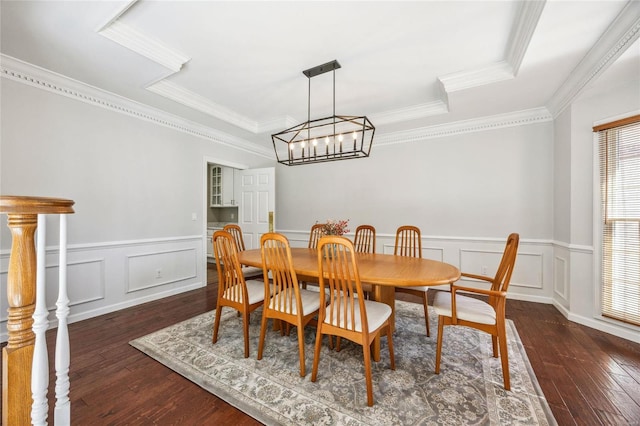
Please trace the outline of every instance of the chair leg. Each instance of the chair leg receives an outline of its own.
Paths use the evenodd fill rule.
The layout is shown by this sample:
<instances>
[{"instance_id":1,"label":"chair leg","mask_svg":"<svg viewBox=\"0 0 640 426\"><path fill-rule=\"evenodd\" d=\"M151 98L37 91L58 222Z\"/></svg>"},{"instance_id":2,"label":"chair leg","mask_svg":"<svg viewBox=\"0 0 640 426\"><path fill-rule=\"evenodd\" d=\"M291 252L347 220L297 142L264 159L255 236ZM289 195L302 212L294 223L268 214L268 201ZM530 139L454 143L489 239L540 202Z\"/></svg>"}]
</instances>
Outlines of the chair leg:
<instances>
[{"instance_id":1,"label":"chair leg","mask_svg":"<svg viewBox=\"0 0 640 426\"><path fill-rule=\"evenodd\" d=\"M367 406L373 406L373 395L372 384L371 361L371 353L370 346L365 344L363 347L364 362L365 372L366 385L367 389Z\"/></svg>"},{"instance_id":2,"label":"chair leg","mask_svg":"<svg viewBox=\"0 0 640 426\"><path fill-rule=\"evenodd\" d=\"M393 333L390 326L387 326L387 337L389 350L390 360L390 368L395 371L395 360L393 344L393 339L392 337Z\"/></svg>"},{"instance_id":3,"label":"chair leg","mask_svg":"<svg viewBox=\"0 0 640 426\"><path fill-rule=\"evenodd\" d=\"M498 337L494 335L492 335L492 341L493 357L496 358L498 357Z\"/></svg>"},{"instance_id":4,"label":"chair leg","mask_svg":"<svg viewBox=\"0 0 640 426\"><path fill-rule=\"evenodd\" d=\"M426 328L427 337L430 337L429 317L428 308L428 295L427 291L425 291L422 296L423 300L424 311Z\"/></svg>"},{"instance_id":5,"label":"chair leg","mask_svg":"<svg viewBox=\"0 0 640 426\"><path fill-rule=\"evenodd\" d=\"M502 324L498 326L498 336L501 362L502 366L504 386L505 390L510 390L510 379L508 357L508 351L506 339L506 330L503 322Z\"/></svg>"},{"instance_id":6,"label":"chair leg","mask_svg":"<svg viewBox=\"0 0 640 426\"><path fill-rule=\"evenodd\" d=\"M265 311L263 310L262 322L261 323L261 328L258 347L258 352L257 359L260 360L262 359L263 349L266 332L267 323L267 319Z\"/></svg>"},{"instance_id":7,"label":"chair leg","mask_svg":"<svg viewBox=\"0 0 640 426\"><path fill-rule=\"evenodd\" d=\"M220 323L222 307L218 303L216 310L214 324L213 331L212 342L214 345L217 341L219 327Z\"/></svg>"},{"instance_id":8,"label":"chair leg","mask_svg":"<svg viewBox=\"0 0 640 426\"><path fill-rule=\"evenodd\" d=\"M299 346L300 368L300 376L305 378L306 373L305 366L304 333L304 327L302 324L298 324L298 340Z\"/></svg>"},{"instance_id":9,"label":"chair leg","mask_svg":"<svg viewBox=\"0 0 640 426\"><path fill-rule=\"evenodd\" d=\"M443 334L444 324L444 320L442 316L439 316L438 323L437 347L436 351L435 370L435 374L439 374L440 372L441 353L442 347Z\"/></svg>"},{"instance_id":10,"label":"chair leg","mask_svg":"<svg viewBox=\"0 0 640 426\"><path fill-rule=\"evenodd\" d=\"M319 323L317 327L314 354L312 369L311 382L315 382L317 378L317 373L322 343L322 337L321 326ZM328 335L330 344L332 341L332 336Z\"/></svg>"},{"instance_id":11,"label":"chair leg","mask_svg":"<svg viewBox=\"0 0 640 426\"><path fill-rule=\"evenodd\" d=\"M243 312L243 322L244 344L244 357L247 358L249 357L249 313L247 312Z\"/></svg>"}]
</instances>

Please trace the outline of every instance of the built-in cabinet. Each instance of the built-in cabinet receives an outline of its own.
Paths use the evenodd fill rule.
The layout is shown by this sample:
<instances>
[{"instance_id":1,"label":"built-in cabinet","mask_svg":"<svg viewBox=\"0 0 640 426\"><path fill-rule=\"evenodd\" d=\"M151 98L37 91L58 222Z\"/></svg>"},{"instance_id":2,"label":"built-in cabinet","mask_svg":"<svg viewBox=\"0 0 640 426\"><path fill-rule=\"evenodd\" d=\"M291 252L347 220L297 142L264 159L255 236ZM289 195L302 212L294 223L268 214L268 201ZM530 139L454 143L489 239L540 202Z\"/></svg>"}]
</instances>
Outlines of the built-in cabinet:
<instances>
[{"instance_id":1,"label":"built-in cabinet","mask_svg":"<svg viewBox=\"0 0 640 426\"><path fill-rule=\"evenodd\" d=\"M212 164L209 166L210 194L209 207L222 207L237 206L236 202L234 198L234 169L232 168Z\"/></svg>"},{"instance_id":2,"label":"built-in cabinet","mask_svg":"<svg viewBox=\"0 0 640 426\"><path fill-rule=\"evenodd\" d=\"M214 232L216 232L212 229L208 229L207 232L207 245L206 243L207 251L207 257L212 257L214 256L213 249L213 243L212 238Z\"/></svg>"}]
</instances>

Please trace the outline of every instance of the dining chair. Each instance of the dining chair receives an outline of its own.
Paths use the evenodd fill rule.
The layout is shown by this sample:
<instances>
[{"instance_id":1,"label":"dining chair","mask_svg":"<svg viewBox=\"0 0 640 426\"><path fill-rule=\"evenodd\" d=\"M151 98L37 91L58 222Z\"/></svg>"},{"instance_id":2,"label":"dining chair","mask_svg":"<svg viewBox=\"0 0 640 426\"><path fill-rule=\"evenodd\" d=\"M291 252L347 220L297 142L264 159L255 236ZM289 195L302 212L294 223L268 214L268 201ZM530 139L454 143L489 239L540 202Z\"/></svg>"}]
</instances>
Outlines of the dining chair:
<instances>
[{"instance_id":1,"label":"dining chair","mask_svg":"<svg viewBox=\"0 0 640 426\"><path fill-rule=\"evenodd\" d=\"M304 328L316 315L320 307L320 296L318 292L300 288L296 273L293 267L290 245L288 239L283 235L276 233L266 233L261 238L261 253L263 265L264 286L265 298L269 302L264 304L257 360L262 359L264 343L268 319L280 320L297 327L300 364L300 376L305 377ZM269 277L272 277L271 290L273 294L269 295ZM281 326L281 332L285 329Z\"/></svg>"},{"instance_id":2,"label":"dining chair","mask_svg":"<svg viewBox=\"0 0 640 426\"><path fill-rule=\"evenodd\" d=\"M317 223L313 225L312 226L310 232L309 239L308 248L316 249L318 243L320 239L323 235L323 230L324 224L322 223Z\"/></svg>"},{"instance_id":3,"label":"dining chair","mask_svg":"<svg viewBox=\"0 0 640 426\"><path fill-rule=\"evenodd\" d=\"M224 226L223 230L228 232L232 235L236 245L237 252L245 251L245 246L242 229L239 225L235 224L228 224ZM260 277L262 274L262 268L258 268L244 265L242 265L242 271L245 278L251 278Z\"/></svg>"},{"instance_id":4,"label":"dining chair","mask_svg":"<svg viewBox=\"0 0 640 426\"><path fill-rule=\"evenodd\" d=\"M233 236L227 232L222 230L214 232L213 239L214 253L218 275L218 291L212 341L214 345L217 341L222 309L225 305L234 309L242 315L243 321L244 343L244 355L246 359L249 355L249 331L250 313L262 305L265 297L265 289L263 281L253 280L245 280L237 255L236 245Z\"/></svg>"},{"instance_id":5,"label":"dining chair","mask_svg":"<svg viewBox=\"0 0 640 426\"><path fill-rule=\"evenodd\" d=\"M503 374L504 388L510 391L510 382L507 345L506 340L505 314L506 296L515 263L520 236L516 233L512 233L508 237L501 261L494 278L462 272L461 276L483 281L491 284L490 289L484 289L457 285L453 283L450 286L451 291L438 291L435 296L433 304L435 310L438 315L438 330L435 373L439 375L441 356L443 330L445 325L457 325L471 327L488 333L492 335L493 357L497 358L499 348ZM463 291L479 295L488 296L487 301L472 297L459 295L457 291Z\"/></svg>"},{"instance_id":6,"label":"dining chair","mask_svg":"<svg viewBox=\"0 0 640 426\"><path fill-rule=\"evenodd\" d=\"M392 332L389 320L393 309L387 304L364 299L353 243L348 238L341 236L325 236L320 239L318 250L318 262L320 293L318 321L311 381L316 382L323 334L347 339L362 346L363 352L368 406L373 406L373 394L371 364L371 342L385 330L387 337L391 369L395 370Z\"/></svg>"},{"instance_id":7,"label":"dining chair","mask_svg":"<svg viewBox=\"0 0 640 426\"><path fill-rule=\"evenodd\" d=\"M394 255L422 258L421 232L419 228L414 226L406 225L398 228L396 233ZM396 287L395 292L409 294L421 298L423 303L427 336L430 336L429 318L428 309L428 286L414 286L412 287Z\"/></svg>"},{"instance_id":8,"label":"dining chair","mask_svg":"<svg viewBox=\"0 0 640 426\"><path fill-rule=\"evenodd\" d=\"M309 236L308 248L313 249L317 249L317 244L319 240L323 235L323 231L324 223L315 223L311 228ZM302 281L300 283L302 288L306 290L308 282L306 281Z\"/></svg>"},{"instance_id":9,"label":"dining chair","mask_svg":"<svg viewBox=\"0 0 640 426\"><path fill-rule=\"evenodd\" d=\"M375 253L376 245L376 231L374 226L368 225L360 225L356 228L354 242L354 247L356 252L369 253Z\"/></svg>"}]
</instances>

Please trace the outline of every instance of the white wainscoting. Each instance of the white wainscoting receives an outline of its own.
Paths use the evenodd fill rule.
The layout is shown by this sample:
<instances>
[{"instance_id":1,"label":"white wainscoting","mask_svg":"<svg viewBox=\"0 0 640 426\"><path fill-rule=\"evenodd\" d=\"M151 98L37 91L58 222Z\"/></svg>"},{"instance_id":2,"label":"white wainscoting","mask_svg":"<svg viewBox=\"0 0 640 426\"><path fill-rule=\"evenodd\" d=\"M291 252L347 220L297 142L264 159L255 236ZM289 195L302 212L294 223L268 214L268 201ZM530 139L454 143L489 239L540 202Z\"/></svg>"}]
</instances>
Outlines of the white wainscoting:
<instances>
[{"instance_id":1,"label":"white wainscoting","mask_svg":"<svg viewBox=\"0 0 640 426\"><path fill-rule=\"evenodd\" d=\"M498 238L429 236L422 236L422 253L424 258L442 261L453 265L465 272L491 276L495 273L503 252L507 236L503 239ZM553 242L549 241L521 239L516 263L509 290L508 297L513 299L551 304L553 292L553 277L552 266ZM393 254L395 241L395 234L376 233L378 253ZM287 236L292 247L307 247L309 231L277 230ZM473 286L479 284L474 280L464 280L466 285ZM346 234L353 240L354 234Z\"/></svg>"},{"instance_id":2,"label":"white wainscoting","mask_svg":"<svg viewBox=\"0 0 640 426\"><path fill-rule=\"evenodd\" d=\"M203 236L198 236L76 245L68 245L68 261L67 282L70 305L69 323L78 321L194 289L206 285L206 274L204 256L202 252ZM58 288L58 247L46 249L46 299L49 312L50 327L56 327L55 311ZM0 254L0 342L7 341L7 279L9 255L7 251Z\"/></svg>"},{"instance_id":3,"label":"white wainscoting","mask_svg":"<svg viewBox=\"0 0 640 426\"><path fill-rule=\"evenodd\" d=\"M567 244L559 241L526 239L521 238L515 267L508 293L508 298L539 303L552 304L569 320L636 342L640 343L640 328L605 318L600 315L597 279L594 275L594 247ZM482 274L485 266L487 275L492 275L500 260L507 237L499 238L423 236L422 241L423 257L446 262L455 266L468 273ZM377 253L393 253L395 241L395 234L377 233ZM288 237L293 247L307 247L309 231L289 231L277 230ZM464 280L466 285L478 285L475 280ZM353 233L347 237L354 238Z\"/></svg>"}]
</instances>

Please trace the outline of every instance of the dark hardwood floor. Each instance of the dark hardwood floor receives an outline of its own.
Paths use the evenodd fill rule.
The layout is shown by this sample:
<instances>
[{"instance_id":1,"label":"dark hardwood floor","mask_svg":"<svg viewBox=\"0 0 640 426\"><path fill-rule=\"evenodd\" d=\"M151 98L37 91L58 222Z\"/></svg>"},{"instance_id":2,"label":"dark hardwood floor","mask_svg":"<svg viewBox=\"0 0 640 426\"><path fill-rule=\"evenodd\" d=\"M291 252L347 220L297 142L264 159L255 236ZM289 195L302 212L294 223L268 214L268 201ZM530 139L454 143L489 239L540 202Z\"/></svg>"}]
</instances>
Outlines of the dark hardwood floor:
<instances>
[{"instance_id":1,"label":"dark hardwood floor","mask_svg":"<svg viewBox=\"0 0 640 426\"><path fill-rule=\"evenodd\" d=\"M69 325L71 350L70 391L72 422L77 425L211 425L253 425L259 423L127 344L130 340L215 308L216 291L215 270L209 268L210 283L207 287ZM507 316L514 321L533 368L554 415L560 425L640 425L640 345L567 321L553 306L510 300L507 304ZM48 420L52 424L54 370L51 366L50 413ZM50 350L50 363L53 364L53 345L55 330L47 333ZM403 295L403 299L410 300L411 296Z\"/></svg>"}]
</instances>

